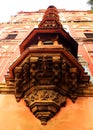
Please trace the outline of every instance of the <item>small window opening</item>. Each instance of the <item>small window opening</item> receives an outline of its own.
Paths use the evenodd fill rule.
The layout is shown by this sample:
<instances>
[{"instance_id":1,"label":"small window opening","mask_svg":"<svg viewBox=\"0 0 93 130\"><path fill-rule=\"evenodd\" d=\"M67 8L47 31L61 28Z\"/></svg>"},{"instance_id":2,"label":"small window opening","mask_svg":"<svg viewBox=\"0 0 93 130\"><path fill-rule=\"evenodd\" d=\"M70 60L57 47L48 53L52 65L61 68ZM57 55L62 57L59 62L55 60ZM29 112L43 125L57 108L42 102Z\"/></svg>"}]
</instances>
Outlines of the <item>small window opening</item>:
<instances>
[{"instance_id":1,"label":"small window opening","mask_svg":"<svg viewBox=\"0 0 93 130\"><path fill-rule=\"evenodd\" d=\"M53 41L44 41L43 44L46 45L53 45Z\"/></svg>"},{"instance_id":2,"label":"small window opening","mask_svg":"<svg viewBox=\"0 0 93 130\"><path fill-rule=\"evenodd\" d=\"M84 33L84 34L86 37L87 38L93 38L93 33Z\"/></svg>"},{"instance_id":3,"label":"small window opening","mask_svg":"<svg viewBox=\"0 0 93 130\"><path fill-rule=\"evenodd\" d=\"M16 34L8 34L8 36L4 39L16 39L14 38L18 35Z\"/></svg>"}]
</instances>

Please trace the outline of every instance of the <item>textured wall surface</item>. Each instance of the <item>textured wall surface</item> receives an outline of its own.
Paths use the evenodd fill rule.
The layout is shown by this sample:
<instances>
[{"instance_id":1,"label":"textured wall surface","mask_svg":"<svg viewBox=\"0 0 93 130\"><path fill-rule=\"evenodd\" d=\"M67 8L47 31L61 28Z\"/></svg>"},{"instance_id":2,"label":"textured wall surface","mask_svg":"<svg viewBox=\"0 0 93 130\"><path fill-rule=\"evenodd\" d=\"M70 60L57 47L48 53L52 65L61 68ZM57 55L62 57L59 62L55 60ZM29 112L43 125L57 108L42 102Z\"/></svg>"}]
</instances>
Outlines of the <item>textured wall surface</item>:
<instances>
[{"instance_id":1,"label":"textured wall surface","mask_svg":"<svg viewBox=\"0 0 93 130\"><path fill-rule=\"evenodd\" d=\"M48 121L47 125L43 126L41 125L40 121L36 118L34 116L30 111L29 108L26 107L24 101L22 100L21 102L17 103L14 96L12 95L0 95L0 130L36 130L93 130L93 98L78 98L75 104L73 104L69 99L67 102L67 106L61 109L57 114L57 115L50 120Z\"/></svg>"}]
</instances>

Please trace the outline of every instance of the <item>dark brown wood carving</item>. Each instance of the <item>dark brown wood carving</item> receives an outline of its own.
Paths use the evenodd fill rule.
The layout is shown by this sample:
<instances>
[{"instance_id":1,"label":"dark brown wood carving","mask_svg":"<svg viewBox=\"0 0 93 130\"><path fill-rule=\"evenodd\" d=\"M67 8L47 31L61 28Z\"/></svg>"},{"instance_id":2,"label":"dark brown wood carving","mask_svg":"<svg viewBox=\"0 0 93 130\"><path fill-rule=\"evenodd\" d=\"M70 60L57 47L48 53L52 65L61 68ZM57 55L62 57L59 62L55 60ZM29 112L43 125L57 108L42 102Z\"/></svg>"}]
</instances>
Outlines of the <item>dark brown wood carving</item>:
<instances>
[{"instance_id":1,"label":"dark brown wood carving","mask_svg":"<svg viewBox=\"0 0 93 130\"><path fill-rule=\"evenodd\" d=\"M60 108L65 106L66 104L67 98L70 98L74 103L78 97L81 96L86 96L85 89L89 88L89 81L90 77L85 73L83 68L77 59L77 50L78 45L70 35L64 31L60 22L57 9L53 6L50 6L46 11L44 15L43 19L39 25L38 29L32 31L28 37L24 40L20 46L21 56L10 66L9 71L9 75L6 76L6 79L7 85L12 84L15 86L15 96L17 101L20 101L21 98L23 98L27 105L36 117L41 120L41 124L45 125L49 119L51 119L60 109Z\"/></svg>"}]
</instances>

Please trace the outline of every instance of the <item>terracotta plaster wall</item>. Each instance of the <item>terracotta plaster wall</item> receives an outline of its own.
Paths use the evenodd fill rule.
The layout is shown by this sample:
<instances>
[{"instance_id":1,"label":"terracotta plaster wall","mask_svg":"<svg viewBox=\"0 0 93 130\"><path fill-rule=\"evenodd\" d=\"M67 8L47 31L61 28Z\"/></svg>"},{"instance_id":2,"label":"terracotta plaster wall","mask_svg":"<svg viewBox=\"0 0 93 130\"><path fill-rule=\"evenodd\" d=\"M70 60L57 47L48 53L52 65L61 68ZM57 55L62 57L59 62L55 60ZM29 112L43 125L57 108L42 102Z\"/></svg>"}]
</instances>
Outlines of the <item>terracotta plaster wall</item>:
<instances>
[{"instance_id":1,"label":"terracotta plaster wall","mask_svg":"<svg viewBox=\"0 0 93 130\"><path fill-rule=\"evenodd\" d=\"M78 98L75 104L73 104L68 98L67 102L67 106L63 108L57 113L55 117L48 121L47 125L43 126L41 125L40 121L36 118L34 116L30 111L28 107L26 107L25 103L22 99L18 104L16 101L14 96L12 95L0 95L0 130L93 130L93 98Z\"/></svg>"}]
</instances>

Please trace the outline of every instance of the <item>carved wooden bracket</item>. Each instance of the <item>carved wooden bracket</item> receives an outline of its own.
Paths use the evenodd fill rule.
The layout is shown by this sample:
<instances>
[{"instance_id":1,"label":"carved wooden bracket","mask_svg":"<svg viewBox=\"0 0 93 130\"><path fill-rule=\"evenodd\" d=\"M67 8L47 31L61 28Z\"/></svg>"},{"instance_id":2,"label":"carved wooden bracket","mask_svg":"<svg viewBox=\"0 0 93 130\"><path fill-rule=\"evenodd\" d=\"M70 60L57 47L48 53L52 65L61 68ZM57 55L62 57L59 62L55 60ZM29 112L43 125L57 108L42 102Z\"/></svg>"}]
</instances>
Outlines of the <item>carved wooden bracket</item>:
<instances>
[{"instance_id":1,"label":"carved wooden bracket","mask_svg":"<svg viewBox=\"0 0 93 130\"><path fill-rule=\"evenodd\" d=\"M39 86L33 87L25 93L24 99L29 107L30 109L37 118L41 120L41 124L45 125L47 121L55 115L60 108L61 105L64 106L66 102L66 96L61 95L58 91L57 93L57 89L56 86L52 85L39 85L41 86L37 85Z\"/></svg>"},{"instance_id":2,"label":"carved wooden bracket","mask_svg":"<svg viewBox=\"0 0 93 130\"><path fill-rule=\"evenodd\" d=\"M81 78L81 73L78 67L77 68L74 64L70 63L68 59L61 53L54 54L50 53L46 54L47 53L41 53L43 54L36 53L38 54L33 54L28 56L20 65L14 68L14 75L15 87L16 89L15 94L17 101L21 101L20 100L23 96L27 105L36 117L41 120L41 124L45 125L47 121L51 118L60 110L61 106L65 106L66 105L66 101L68 97L69 97L74 103L78 96L79 96L77 92L81 91L81 87L83 84L83 89L85 89L85 87L89 87L87 85L89 81L89 77L85 72Z\"/></svg>"}]
</instances>

